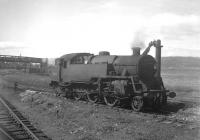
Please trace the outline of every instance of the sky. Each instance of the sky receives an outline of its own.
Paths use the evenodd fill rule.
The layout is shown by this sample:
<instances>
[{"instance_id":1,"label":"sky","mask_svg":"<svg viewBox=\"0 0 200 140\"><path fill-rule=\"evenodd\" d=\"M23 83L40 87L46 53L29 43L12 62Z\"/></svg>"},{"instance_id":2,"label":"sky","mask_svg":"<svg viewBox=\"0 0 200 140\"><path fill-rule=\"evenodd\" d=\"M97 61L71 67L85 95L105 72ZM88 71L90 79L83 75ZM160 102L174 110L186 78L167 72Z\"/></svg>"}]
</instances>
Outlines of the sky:
<instances>
[{"instance_id":1,"label":"sky","mask_svg":"<svg viewBox=\"0 0 200 140\"><path fill-rule=\"evenodd\" d=\"M162 56L189 56L200 57L200 0L113 0L0 0L0 55L18 55L36 57L58 57L64 54L79 52L87 52L96 54L100 51L108 51L114 55L128 55L132 54L131 48L135 46L139 46L143 49L148 46L149 41L161 39L163 47L162 52ZM153 54L153 48L150 54Z\"/></svg>"}]
</instances>

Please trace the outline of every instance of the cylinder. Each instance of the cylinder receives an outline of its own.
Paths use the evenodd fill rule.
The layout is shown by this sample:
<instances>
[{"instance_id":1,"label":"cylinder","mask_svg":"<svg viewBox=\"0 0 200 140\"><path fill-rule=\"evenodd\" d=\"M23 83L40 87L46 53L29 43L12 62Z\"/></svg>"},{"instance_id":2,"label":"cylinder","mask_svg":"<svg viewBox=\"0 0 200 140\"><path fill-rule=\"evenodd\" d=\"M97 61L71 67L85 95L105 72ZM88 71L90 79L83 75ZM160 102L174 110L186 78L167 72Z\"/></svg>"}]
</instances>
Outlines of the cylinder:
<instances>
[{"instance_id":1,"label":"cylinder","mask_svg":"<svg viewBox=\"0 0 200 140\"><path fill-rule=\"evenodd\" d=\"M133 52L133 56L139 56L140 54L140 47L134 47L132 48Z\"/></svg>"}]
</instances>

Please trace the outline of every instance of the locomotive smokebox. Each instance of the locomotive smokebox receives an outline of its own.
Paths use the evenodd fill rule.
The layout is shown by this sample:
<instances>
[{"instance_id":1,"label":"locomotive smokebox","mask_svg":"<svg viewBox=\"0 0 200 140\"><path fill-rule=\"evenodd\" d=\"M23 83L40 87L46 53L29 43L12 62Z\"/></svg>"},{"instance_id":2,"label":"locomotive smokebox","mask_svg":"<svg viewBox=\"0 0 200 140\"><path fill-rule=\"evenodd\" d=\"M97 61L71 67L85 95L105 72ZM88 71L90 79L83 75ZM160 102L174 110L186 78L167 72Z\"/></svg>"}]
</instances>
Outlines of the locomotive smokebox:
<instances>
[{"instance_id":1,"label":"locomotive smokebox","mask_svg":"<svg viewBox=\"0 0 200 140\"><path fill-rule=\"evenodd\" d=\"M132 48L133 54L133 56L139 56L140 54L140 49L142 48L138 47L134 47Z\"/></svg>"}]
</instances>

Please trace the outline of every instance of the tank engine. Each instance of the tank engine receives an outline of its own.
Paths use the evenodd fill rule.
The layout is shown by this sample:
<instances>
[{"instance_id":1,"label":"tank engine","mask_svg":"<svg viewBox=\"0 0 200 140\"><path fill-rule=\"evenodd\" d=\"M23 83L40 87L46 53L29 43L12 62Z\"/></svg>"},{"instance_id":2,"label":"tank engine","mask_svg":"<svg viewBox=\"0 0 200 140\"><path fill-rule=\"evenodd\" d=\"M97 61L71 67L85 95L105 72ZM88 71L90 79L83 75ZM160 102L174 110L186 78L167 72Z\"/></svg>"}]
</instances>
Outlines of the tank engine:
<instances>
[{"instance_id":1,"label":"tank engine","mask_svg":"<svg viewBox=\"0 0 200 140\"><path fill-rule=\"evenodd\" d=\"M64 55L56 60L56 67L53 71L51 76L52 80L50 84L55 90L57 94L64 94L65 96L75 98L76 100L85 99L91 102L95 103L99 101L103 101L110 106L114 106L118 104L124 100L126 104L130 104L134 111L138 111L142 110L146 106L158 109L167 103L167 98L169 97L173 98L177 95L175 93L165 89L161 76L160 72L161 68L161 48L162 48L160 39L155 41L151 42L144 52L140 54L140 47L133 48L133 55L128 56L124 56L110 55L110 53L105 51L98 54L100 55L95 55L88 53L76 53L68 54ZM155 59L151 56L147 54L153 45L156 49L156 54Z\"/></svg>"}]
</instances>

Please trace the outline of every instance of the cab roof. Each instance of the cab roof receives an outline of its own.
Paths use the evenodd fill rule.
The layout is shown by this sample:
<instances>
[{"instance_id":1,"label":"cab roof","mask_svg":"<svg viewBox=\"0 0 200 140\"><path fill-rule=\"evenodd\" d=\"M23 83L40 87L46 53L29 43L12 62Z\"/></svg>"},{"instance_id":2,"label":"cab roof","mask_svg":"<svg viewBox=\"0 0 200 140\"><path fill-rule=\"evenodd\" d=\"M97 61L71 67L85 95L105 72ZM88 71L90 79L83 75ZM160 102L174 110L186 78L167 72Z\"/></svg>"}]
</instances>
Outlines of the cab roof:
<instances>
[{"instance_id":1,"label":"cab roof","mask_svg":"<svg viewBox=\"0 0 200 140\"><path fill-rule=\"evenodd\" d=\"M89 56L94 54L86 53L72 53L70 54L66 54L60 57L59 59L63 59L67 61L69 61L76 57L83 56Z\"/></svg>"}]
</instances>

